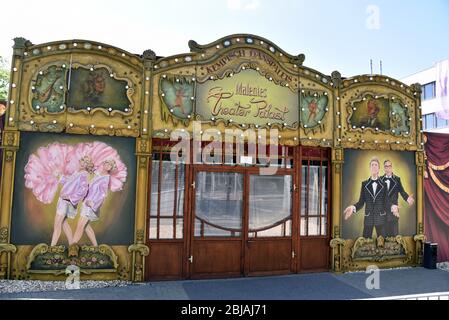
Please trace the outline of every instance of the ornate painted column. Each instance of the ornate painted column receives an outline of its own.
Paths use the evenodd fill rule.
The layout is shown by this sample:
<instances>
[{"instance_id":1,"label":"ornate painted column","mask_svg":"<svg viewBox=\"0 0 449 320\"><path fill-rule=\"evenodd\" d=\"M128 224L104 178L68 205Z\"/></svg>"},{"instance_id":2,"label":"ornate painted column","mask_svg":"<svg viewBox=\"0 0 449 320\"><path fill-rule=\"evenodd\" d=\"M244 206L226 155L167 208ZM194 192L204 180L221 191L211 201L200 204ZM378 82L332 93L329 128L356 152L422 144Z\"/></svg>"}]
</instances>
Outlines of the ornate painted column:
<instances>
[{"instance_id":1,"label":"ornate painted column","mask_svg":"<svg viewBox=\"0 0 449 320\"><path fill-rule=\"evenodd\" d=\"M334 272L342 272L342 246L344 245L344 241L341 237L341 228L340 224L341 216L341 205L342 183L343 150L344 149L339 148L332 150L332 239L330 243L332 250L331 263L331 267Z\"/></svg>"},{"instance_id":2,"label":"ornate painted column","mask_svg":"<svg viewBox=\"0 0 449 320\"><path fill-rule=\"evenodd\" d=\"M137 171L136 194L135 232L134 243L127 249L133 255L132 260L132 281L139 282L144 281L145 258L149 253L149 248L146 244L147 230L148 194L149 173L151 157L152 143L151 137L152 135L151 105L152 87L152 67L156 57L155 53L150 50L146 50L143 55L144 60L143 77L144 78L143 89L144 94L141 100L141 129L142 127L141 137L136 140Z\"/></svg>"},{"instance_id":3,"label":"ornate painted column","mask_svg":"<svg viewBox=\"0 0 449 320\"><path fill-rule=\"evenodd\" d=\"M332 149L332 212L332 240L329 242L332 250L331 255L331 269L335 272L342 272L342 257L343 259L342 249L344 241L341 237L341 228L340 224L341 218L342 179L342 168L344 160L343 149L341 146L341 131L342 126L341 107L339 95L340 95L341 75L338 71L335 71L331 74L334 91L334 127L334 144L335 148Z\"/></svg>"},{"instance_id":4,"label":"ornate painted column","mask_svg":"<svg viewBox=\"0 0 449 320\"><path fill-rule=\"evenodd\" d=\"M22 73L22 65L24 57L28 54L26 50L28 46L32 45L31 42L23 38L14 38L13 55L11 67L10 85L5 120L5 124L2 141L3 155L2 174L0 188L1 188L0 197L0 278L10 278L10 254L16 251L15 245L10 244L11 226L11 217L16 153L19 147L20 137L20 133L18 130L18 107L20 103L20 99L19 88L21 87Z\"/></svg>"},{"instance_id":5,"label":"ornate painted column","mask_svg":"<svg viewBox=\"0 0 449 320\"><path fill-rule=\"evenodd\" d=\"M425 162L425 156L423 136L423 130L421 108L421 88L420 84L414 84L410 87L415 91L416 111L416 140L417 150L415 154L415 158L417 173L417 193L416 197L417 209L417 219L416 223L417 227L417 233L414 237L415 245L415 263L418 265L422 264L424 241L425 241L424 224L424 184Z\"/></svg>"}]
</instances>

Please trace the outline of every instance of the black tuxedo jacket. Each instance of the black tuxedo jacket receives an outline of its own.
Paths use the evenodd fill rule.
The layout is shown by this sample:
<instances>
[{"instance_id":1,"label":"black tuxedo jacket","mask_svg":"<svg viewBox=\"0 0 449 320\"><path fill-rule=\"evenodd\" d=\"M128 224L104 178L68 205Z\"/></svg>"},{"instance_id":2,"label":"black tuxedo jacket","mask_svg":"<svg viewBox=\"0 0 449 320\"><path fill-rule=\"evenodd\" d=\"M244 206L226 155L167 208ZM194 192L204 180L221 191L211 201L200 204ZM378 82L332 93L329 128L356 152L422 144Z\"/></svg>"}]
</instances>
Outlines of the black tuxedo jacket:
<instances>
[{"instance_id":1,"label":"black tuxedo jacket","mask_svg":"<svg viewBox=\"0 0 449 320\"><path fill-rule=\"evenodd\" d=\"M359 201L354 204L357 212L365 206L365 213L364 226L375 226L384 224L386 220L387 188L383 181L379 178L377 180L373 180L370 178L367 180L362 182L360 193ZM373 187L373 182L376 182L377 184L376 192L374 194Z\"/></svg>"},{"instance_id":2,"label":"black tuxedo jacket","mask_svg":"<svg viewBox=\"0 0 449 320\"><path fill-rule=\"evenodd\" d=\"M388 191L387 189L387 201L386 205L387 211L387 221L399 220L398 219L398 218L392 214L391 209L391 207L394 203L394 205L398 205L398 201L399 195L400 194L405 201L408 199L409 195L405 191L402 184L400 177L393 175L392 176L389 180L390 180L390 187ZM387 184L386 182L388 178L387 179L385 175L381 177L381 179L387 188Z\"/></svg>"}]
</instances>

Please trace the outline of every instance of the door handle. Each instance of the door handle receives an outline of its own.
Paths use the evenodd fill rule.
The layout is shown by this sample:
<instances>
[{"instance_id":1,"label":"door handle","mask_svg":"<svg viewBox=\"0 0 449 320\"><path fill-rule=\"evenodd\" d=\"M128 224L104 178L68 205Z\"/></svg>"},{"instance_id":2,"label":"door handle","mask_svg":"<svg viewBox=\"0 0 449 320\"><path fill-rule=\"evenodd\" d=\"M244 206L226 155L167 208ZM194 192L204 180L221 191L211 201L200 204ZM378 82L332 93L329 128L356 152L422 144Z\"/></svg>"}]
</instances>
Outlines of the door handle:
<instances>
[{"instance_id":1,"label":"door handle","mask_svg":"<svg viewBox=\"0 0 449 320\"><path fill-rule=\"evenodd\" d=\"M246 243L247 247L252 243L257 242L253 240L247 240Z\"/></svg>"},{"instance_id":2,"label":"door handle","mask_svg":"<svg viewBox=\"0 0 449 320\"><path fill-rule=\"evenodd\" d=\"M193 263L193 255L191 255L188 259L189 262L192 263Z\"/></svg>"}]
</instances>

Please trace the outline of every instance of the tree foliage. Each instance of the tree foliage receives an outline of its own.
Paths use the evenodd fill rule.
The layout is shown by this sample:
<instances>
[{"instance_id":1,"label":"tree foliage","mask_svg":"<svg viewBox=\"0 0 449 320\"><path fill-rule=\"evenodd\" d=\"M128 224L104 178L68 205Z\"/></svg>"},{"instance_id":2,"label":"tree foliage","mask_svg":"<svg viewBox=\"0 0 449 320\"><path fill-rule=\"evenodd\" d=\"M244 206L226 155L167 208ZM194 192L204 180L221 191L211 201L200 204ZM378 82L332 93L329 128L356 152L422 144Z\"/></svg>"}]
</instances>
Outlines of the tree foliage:
<instances>
[{"instance_id":1,"label":"tree foliage","mask_svg":"<svg viewBox=\"0 0 449 320\"><path fill-rule=\"evenodd\" d=\"M10 77L9 64L6 59L1 56L0 57L0 100L7 100L8 93L9 81Z\"/></svg>"}]
</instances>

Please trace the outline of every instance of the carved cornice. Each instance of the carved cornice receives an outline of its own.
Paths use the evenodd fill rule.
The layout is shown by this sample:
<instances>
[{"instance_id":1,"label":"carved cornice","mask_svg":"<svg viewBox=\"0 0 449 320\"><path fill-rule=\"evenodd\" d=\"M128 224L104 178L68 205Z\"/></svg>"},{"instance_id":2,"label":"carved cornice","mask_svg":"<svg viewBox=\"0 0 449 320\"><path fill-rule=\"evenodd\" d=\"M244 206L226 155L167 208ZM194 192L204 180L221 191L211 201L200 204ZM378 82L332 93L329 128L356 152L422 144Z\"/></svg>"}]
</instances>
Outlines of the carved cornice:
<instances>
[{"instance_id":1,"label":"carved cornice","mask_svg":"<svg viewBox=\"0 0 449 320\"><path fill-rule=\"evenodd\" d=\"M211 50L215 53L219 51L230 47L241 46L247 46L257 48L261 48L265 51L269 52L272 54L276 54L280 57L284 57L287 60L298 65L302 65L305 60L305 54L292 55L288 53L283 50L278 46L272 42L262 37L256 35L248 34L233 34L221 38L213 42L203 45L198 44L195 40L190 40L188 43L191 52L198 53L202 53Z\"/></svg>"}]
</instances>

